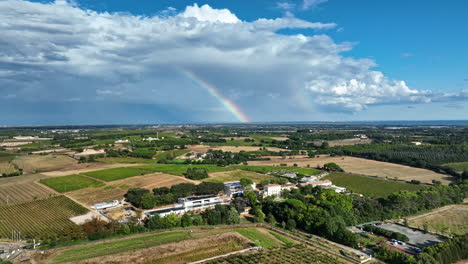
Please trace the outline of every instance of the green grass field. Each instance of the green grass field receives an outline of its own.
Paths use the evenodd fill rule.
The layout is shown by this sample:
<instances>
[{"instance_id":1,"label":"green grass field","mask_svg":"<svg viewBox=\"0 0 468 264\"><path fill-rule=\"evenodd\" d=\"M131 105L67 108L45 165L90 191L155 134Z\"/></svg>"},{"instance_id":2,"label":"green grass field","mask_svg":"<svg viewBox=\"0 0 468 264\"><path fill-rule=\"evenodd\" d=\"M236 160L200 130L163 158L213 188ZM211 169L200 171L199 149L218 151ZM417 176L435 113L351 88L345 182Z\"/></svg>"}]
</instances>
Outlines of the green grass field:
<instances>
[{"instance_id":1,"label":"green grass field","mask_svg":"<svg viewBox=\"0 0 468 264\"><path fill-rule=\"evenodd\" d=\"M142 175L152 173L152 172L153 171L144 169L141 167L126 167L122 168L115 168L103 170L88 172L82 174L89 176L109 182L109 181L113 181L130 177Z\"/></svg>"},{"instance_id":2,"label":"green grass field","mask_svg":"<svg viewBox=\"0 0 468 264\"><path fill-rule=\"evenodd\" d=\"M157 154L154 156L155 162L158 162L162 160L167 160L175 158L183 155L191 151L183 149L181 149L179 150L173 150L161 152Z\"/></svg>"},{"instance_id":3,"label":"green grass field","mask_svg":"<svg viewBox=\"0 0 468 264\"><path fill-rule=\"evenodd\" d=\"M186 169L195 167L200 168L205 168L209 173L211 172L228 171L235 170L235 168L231 167L220 167L216 165L196 165L176 164L160 164L156 165L148 165L135 167L145 170L147 170L155 172L160 172L181 176L188 170Z\"/></svg>"},{"instance_id":4,"label":"green grass field","mask_svg":"<svg viewBox=\"0 0 468 264\"><path fill-rule=\"evenodd\" d=\"M243 140L228 140L225 142L208 142L207 145L214 146L251 146L261 144L260 142L246 142Z\"/></svg>"},{"instance_id":5,"label":"green grass field","mask_svg":"<svg viewBox=\"0 0 468 264\"><path fill-rule=\"evenodd\" d=\"M12 160L17 156L21 156L18 154L4 152L0 152L0 162L8 162Z\"/></svg>"},{"instance_id":6,"label":"green grass field","mask_svg":"<svg viewBox=\"0 0 468 264\"><path fill-rule=\"evenodd\" d=\"M455 170L460 172L464 171L468 171L468 162L458 162L456 163L448 163L443 165L454 169Z\"/></svg>"},{"instance_id":7,"label":"green grass field","mask_svg":"<svg viewBox=\"0 0 468 264\"><path fill-rule=\"evenodd\" d=\"M263 180L271 180L276 178L273 176L258 173L249 171L244 171L240 170L242 171L231 171L220 173L215 174L211 174L208 179L204 179L204 181L213 182L219 182L238 181L243 178L248 178L252 180L254 182L258 184L259 183Z\"/></svg>"},{"instance_id":8,"label":"green grass field","mask_svg":"<svg viewBox=\"0 0 468 264\"><path fill-rule=\"evenodd\" d=\"M84 176L78 175L68 175L68 176L40 179L40 183L44 184L56 190L57 191L62 193L80 189L91 187L99 187L105 184L101 182Z\"/></svg>"},{"instance_id":9,"label":"green grass field","mask_svg":"<svg viewBox=\"0 0 468 264\"><path fill-rule=\"evenodd\" d=\"M261 232L258 228L241 228L239 229L235 229L235 231L246 237L252 241L258 246L262 247L269 248L279 247L283 245L283 242L279 240L266 231L265 230L266 233Z\"/></svg>"},{"instance_id":10,"label":"green grass field","mask_svg":"<svg viewBox=\"0 0 468 264\"><path fill-rule=\"evenodd\" d=\"M190 233L186 232L167 232L165 233L160 233L128 239L125 239L79 247L65 250L61 252L55 257L52 259L51 263L59 263L75 261L96 257L107 255L116 254L121 252L130 251L138 249L147 248L169 243L190 239Z\"/></svg>"},{"instance_id":11,"label":"green grass field","mask_svg":"<svg viewBox=\"0 0 468 264\"><path fill-rule=\"evenodd\" d=\"M386 197L390 194L401 190L416 191L427 187L419 185L403 183L388 180L378 179L363 176L347 174L343 173L333 173L323 178L330 180L333 184L337 186L344 187L350 191L373 197Z\"/></svg>"},{"instance_id":12,"label":"green grass field","mask_svg":"<svg viewBox=\"0 0 468 264\"><path fill-rule=\"evenodd\" d=\"M259 173L263 173L263 174L278 170L283 170L304 174L311 175L315 175L321 173L322 171L312 168L293 167L279 166L251 166L239 165L233 167L244 170L251 171Z\"/></svg>"},{"instance_id":13,"label":"green grass field","mask_svg":"<svg viewBox=\"0 0 468 264\"><path fill-rule=\"evenodd\" d=\"M286 245L290 245L295 244L295 242L284 236L278 233L270 231L269 233L275 237L277 239L282 242Z\"/></svg>"}]
</instances>

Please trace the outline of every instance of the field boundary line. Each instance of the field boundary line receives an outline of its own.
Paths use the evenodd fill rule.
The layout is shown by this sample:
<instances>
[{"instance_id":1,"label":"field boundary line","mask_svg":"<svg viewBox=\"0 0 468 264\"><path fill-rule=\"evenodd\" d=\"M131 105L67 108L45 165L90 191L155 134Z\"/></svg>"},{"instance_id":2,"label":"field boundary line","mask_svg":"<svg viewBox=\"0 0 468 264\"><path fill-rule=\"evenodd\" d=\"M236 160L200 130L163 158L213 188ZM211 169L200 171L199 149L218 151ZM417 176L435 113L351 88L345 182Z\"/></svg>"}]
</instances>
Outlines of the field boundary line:
<instances>
[{"instance_id":1,"label":"field boundary line","mask_svg":"<svg viewBox=\"0 0 468 264\"><path fill-rule=\"evenodd\" d=\"M246 252L253 251L259 251L263 248L261 247L252 247L250 248L244 249L237 251L231 252L226 254L220 255L205 259L193 262L189 262L188 264L197 264L206 262L211 260L215 260L215 259L227 257L232 255L239 254Z\"/></svg>"}]
</instances>

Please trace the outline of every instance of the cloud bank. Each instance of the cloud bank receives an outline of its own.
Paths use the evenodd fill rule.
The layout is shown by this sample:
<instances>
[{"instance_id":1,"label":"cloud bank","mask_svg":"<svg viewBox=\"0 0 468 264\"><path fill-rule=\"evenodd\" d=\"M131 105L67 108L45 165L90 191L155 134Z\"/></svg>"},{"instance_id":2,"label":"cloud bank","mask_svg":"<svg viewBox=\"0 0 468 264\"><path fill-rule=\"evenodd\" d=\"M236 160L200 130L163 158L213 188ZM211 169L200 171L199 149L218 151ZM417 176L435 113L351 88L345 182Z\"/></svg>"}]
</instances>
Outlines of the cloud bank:
<instances>
[{"instance_id":1,"label":"cloud bank","mask_svg":"<svg viewBox=\"0 0 468 264\"><path fill-rule=\"evenodd\" d=\"M196 121L237 121L226 109L219 111L220 104L209 93L186 78L183 70L189 70L214 87L254 121L287 120L293 117L304 118L319 111L358 112L372 105L384 104L421 103L467 99L468 91L451 94L410 89L403 81L390 79L380 72L372 70L376 63L369 59L357 59L344 56L342 52L352 49L352 43L337 43L325 34L327 30L335 28L335 23L310 22L292 17L243 21L227 9L214 9L207 5L199 6L195 4L180 12L173 9L156 16L147 17L116 13L100 13L90 10L84 10L65 1L43 4L17 0L0 1L0 85L4 100L28 100L36 103L77 102L89 104L116 103L169 106L180 111L179 116L185 113ZM284 28L307 29L310 35L285 35L277 32ZM322 1L304 1L304 7L309 7Z\"/></svg>"}]
</instances>

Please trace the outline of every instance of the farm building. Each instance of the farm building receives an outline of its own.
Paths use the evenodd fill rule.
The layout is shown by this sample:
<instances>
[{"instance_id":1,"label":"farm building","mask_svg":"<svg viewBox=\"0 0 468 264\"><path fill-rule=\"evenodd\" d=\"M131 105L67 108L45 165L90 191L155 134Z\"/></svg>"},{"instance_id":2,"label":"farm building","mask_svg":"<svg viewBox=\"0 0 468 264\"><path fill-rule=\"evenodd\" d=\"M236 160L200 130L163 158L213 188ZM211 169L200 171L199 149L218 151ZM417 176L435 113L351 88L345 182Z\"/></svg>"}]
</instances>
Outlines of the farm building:
<instances>
[{"instance_id":1,"label":"farm building","mask_svg":"<svg viewBox=\"0 0 468 264\"><path fill-rule=\"evenodd\" d=\"M119 140L115 141L115 144L122 144L129 143L131 142L127 139L123 140Z\"/></svg>"},{"instance_id":2,"label":"farm building","mask_svg":"<svg viewBox=\"0 0 468 264\"><path fill-rule=\"evenodd\" d=\"M324 180L322 181L318 181L302 183L300 184L301 186L312 185L313 187L320 186L325 187L323 186L328 186L328 187L332 186L332 182L329 180Z\"/></svg>"},{"instance_id":3,"label":"farm building","mask_svg":"<svg viewBox=\"0 0 468 264\"><path fill-rule=\"evenodd\" d=\"M270 196L274 196L272 195L279 197L281 194L281 189L282 191L281 185L277 184L268 184L270 185L265 185L263 189L263 196L265 197Z\"/></svg>"},{"instance_id":4,"label":"farm building","mask_svg":"<svg viewBox=\"0 0 468 264\"><path fill-rule=\"evenodd\" d=\"M171 207L153 210L145 212L145 216L150 217L156 214L163 217L172 213L178 214L182 214L186 212L214 207L215 205L222 204L228 204L231 202L228 200L223 200L219 197L215 195L206 195L204 196L194 196L182 198L179 198L177 204Z\"/></svg>"},{"instance_id":5,"label":"farm building","mask_svg":"<svg viewBox=\"0 0 468 264\"><path fill-rule=\"evenodd\" d=\"M224 188L225 194L231 197L237 194L241 194L244 192L245 188L241 185L240 181L234 181L230 182L225 182L224 184ZM251 185L252 189L254 189L256 188L256 184L254 183Z\"/></svg>"},{"instance_id":6,"label":"farm building","mask_svg":"<svg viewBox=\"0 0 468 264\"><path fill-rule=\"evenodd\" d=\"M118 206L119 205L119 201L117 200L113 200L112 202L108 202L93 204L95 205L91 206L92 209L101 210Z\"/></svg>"},{"instance_id":7,"label":"farm building","mask_svg":"<svg viewBox=\"0 0 468 264\"><path fill-rule=\"evenodd\" d=\"M288 172L281 175L283 177L292 178L296 178L297 176L297 174L292 172Z\"/></svg>"}]
</instances>

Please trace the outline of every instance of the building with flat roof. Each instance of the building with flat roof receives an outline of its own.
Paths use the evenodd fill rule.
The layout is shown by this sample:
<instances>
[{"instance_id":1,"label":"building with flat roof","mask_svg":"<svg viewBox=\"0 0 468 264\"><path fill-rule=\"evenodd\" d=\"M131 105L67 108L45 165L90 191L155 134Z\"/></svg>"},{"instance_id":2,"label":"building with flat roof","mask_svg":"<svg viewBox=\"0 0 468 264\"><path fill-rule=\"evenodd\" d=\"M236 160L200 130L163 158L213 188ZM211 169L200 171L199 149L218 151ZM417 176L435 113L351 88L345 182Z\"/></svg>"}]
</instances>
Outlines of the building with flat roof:
<instances>
[{"instance_id":1,"label":"building with flat roof","mask_svg":"<svg viewBox=\"0 0 468 264\"><path fill-rule=\"evenodd\" d=\"M231 197L238 194L243 194L244 190L245 192L245 187L241 185L240 181L234 181L230 182L224 182L224 190L225 194ZM254 189L256 188L256 184L254 183L251 185L252 189Z\"/></svg>"},{"instance_id":2,"label":"building with flat roof","mask_svg":"<svg viewBox=\"0 0 468 264\"><path fill-rule=\"evenodd\" d=\"M110 202L97 203L90 207L93 209L100 210L101 210L110 208L115 207L119 205L119 201L117 200L112 200L114 201Z\"/></svg>"},{"instance_id":3,"label":"building with flat roof","mask_svg":"<svg viewBox=\"0 0 468 264\"><path fill-rule=\"evenodd\" d=\"M231 201L226 201L215 195L205 195L203 196L192 196L183 198L179 198L177 204L170 207L153 210L147 211L144 214L148 217L158 214L159 216L163 217L172 213L178 214L182 214L186 212L191 211L205 209L213 207L219 204L229 204Z\"/></svg>"},{"instance_id":4,"label":"building with flat roof","mask_svg":"<svg viewBox=\"0 0 468 264\"><path fill-rule=\"evenodd\" d=\"M281 189L282 191L281 185L277 184L268 184L270 185L265 185L263 188L263 196L265 197L270 196L274 196L272 195L279 197L281 194Z\"/></svg>"}]
</instances>

